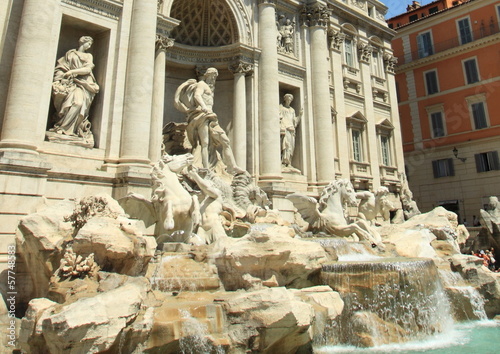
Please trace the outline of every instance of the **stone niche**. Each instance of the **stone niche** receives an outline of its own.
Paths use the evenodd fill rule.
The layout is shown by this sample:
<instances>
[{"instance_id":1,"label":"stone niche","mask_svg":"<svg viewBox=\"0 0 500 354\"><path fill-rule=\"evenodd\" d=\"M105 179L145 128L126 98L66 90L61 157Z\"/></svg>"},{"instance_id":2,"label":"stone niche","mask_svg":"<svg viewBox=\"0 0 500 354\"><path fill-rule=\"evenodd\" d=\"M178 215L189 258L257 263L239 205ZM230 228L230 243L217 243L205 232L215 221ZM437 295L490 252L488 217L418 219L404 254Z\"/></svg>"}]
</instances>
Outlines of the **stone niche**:
<instances>
[{"instance_id":1,"label":"stone niche","mask_svg":"<svg viewBox=\"0 0 500 354\"><path fill-rule=\"evenodd\" d=\"M304 145L303 140L303 136L305 120L305 112L304 112L298 125L296 128L295 147L292 159L292 166L296 169L300 171L292 174L305 174L305 164L303 158L303 151ZM300 115L300 110L304 108L303 105L300 88L285 83L279 82L279 104L283 103L285 93L286 94L292 94L294 98L290 105L295 110L296 116Z\"/></svg>"},{"instance_id":2,"label":"stone niche","mask_svg":"<svg viewBox=\"0 0 500 354\"><path fill-rule=\"evenodd\" d=\"M103 135L104 118L104 99L106 88L105 82L106 78L108 55L110 44L110 29L72 17L64 14L62 18L57 53L53 66L54 68L56 64L56 60L64 56L68 50L78 48L78 42L80 37L85 36L91 36L94 40L92 45L87 52L93 55L93 59L95 67L92 71L99 86L99 93L95 96L90 108L89 117L91 124L91 130L94 137L94 148L99 148L101 144L106 139ZM52 97L51 96L46 128L47 131L54 126L55 121L54 118L55 110ZM51 95L51 92L47 94Z\"/></svg>"}]
</instances>

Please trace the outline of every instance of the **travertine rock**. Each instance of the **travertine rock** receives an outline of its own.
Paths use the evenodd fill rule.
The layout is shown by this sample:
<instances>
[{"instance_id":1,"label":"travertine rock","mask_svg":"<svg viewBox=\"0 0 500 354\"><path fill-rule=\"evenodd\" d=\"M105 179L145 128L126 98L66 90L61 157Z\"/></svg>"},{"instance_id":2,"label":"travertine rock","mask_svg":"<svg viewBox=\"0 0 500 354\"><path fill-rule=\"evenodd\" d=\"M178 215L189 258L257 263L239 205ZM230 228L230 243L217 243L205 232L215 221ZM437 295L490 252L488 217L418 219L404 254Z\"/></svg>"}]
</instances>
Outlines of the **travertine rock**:
<instances>
[{"instance_id":1,"label":"travertine rock","mask_svg":"<svg viewBox=\"0 0 500 354\"><path fill-rule=\"evenodd\" d=\"M17 248L22 259L25 263L27 268L31 270L31 275L34 291L30 298L39 297L43 297L47 294L50 278L56 269L59 267L62 256L63 244L71 239L73 232L73 228L71 224L64 219L73 212L75 205L73 201L64 200L52 206L25 217L20 221L19 230L16 235Z\"/></svg>"},{"instance_id":2,"label":"travertine rock","mask_svg":"<svg viewBox=\"0 0 500 354\"><path fill-rule=\"evenodd\" d=\"M439 255L430 243L439 247L438 251L446 250L449 253L456 254L460 253L459 242L464 243L468 236L467 230L458 225L457 215L441 207L438 207L427 213L416 215L402 224L383 226L380 230L381 235L383 236L384 242L394 245L398 254L405 257L422 257L438 259ZM433 243L434 240L444 241L442 242ZM447 248L443 243L450 244Z\"/></svg>"},{"instance_id":3,"label":"travertine rock","mask_svg":"<svg viewBox=\"0 0 500 354\"><path fill-rule=\"evenodd\" d=\"M141 223L124 218L94 217L86 222L84 226L79 230L73 241L73 250L78 254L86 256L94 252L94 259L101 269L134 276L142 273L151 258L154 254L156 247L156 242L154 238L149 236L143 236L137 223Z\"/></svg>"},{"instance_id":4,"label":"travertine rock","mask_svg":"<svg viewBox=\"0 0 500 354\"><path fill-rule=\"evenodd\" d=\"M492 317L500 312L500 273L494 273L484 266L483 265L483 259L470 255L455 255L450 258L451 266L452 271L458 271L466 281L478 290L480 294L484 297L485 303L484 309L488 317Z\"/></svg>"},{"instance_id":5,"label":"travertine rock","mask_svg":"<svg viewBox=\"0 0 500 354\"><path fill-rule=\"evenodd\" d=\"M138 278L123 285L123 286L89 298L83 298L67 305L52 308L50 312L44 316L42 323L42 333L50 352L59 353L79 353L100 352L110 349L120 332L135 319L146 296L147 283L144 279Z\"/></svg>"},{"instance_id":6,"label":"travertine rock","mask_svg":"<svg viewBox=\"0 0 500 354\"><path fill-rule=\"evenodd\" d=\"M44 298L30 300L29 306L23 319L22 318L19 340L22 350L28 353L32 352L36 348L40 352L44 352L48 349L42 334L43 330L42 326L43 320L46 316L49 309L53 308L57 303Z\"/></svg>"},{"instance_id":7,"label":"travertine rock","mask_svg":"<svg viewBox=\"0 0 500 354\"><path fill-rule=\"evenodd\" d=\"M373 346L398 342L405 337L406 331L396 324L390 323L383 320L374 313L366 311L355 312L350 319L352 326L352 335L349 339L351 344L360 347L373 347Z\"/></svg>"},{"instance_id":8,"label":"travertine rock","mask_svg":"<svg viewBox=\"0 0 500 354\"><path fill-rule=\"evenodd\" d=\"M240 239L229 239L224 242L218 242L215 247L216 252L214 256L219 275L226 290L248 289L255 286L255 282L249 282L245 274L263 281L267 281L274 275L278 286L296 287L300 288L313 285L307 280L309 276L321 269L321 264L327 261L327 255L323 248L318 244L297 239L290 237L288 233L290 228L277 226L273 226L262 232L255 231Z\"/></svg>"},{"instance_id":9,"label":"travertine rock","mask_svg":"<svg viewBox=\"0 0 500 354\"><path fill-rule=\"evenodd\" d=\"M249 349L261 353L290 353L311 341L313 336L311 328L315 314L312 306L303 302L287 289L282 287L259 290L252 292L240 292L223 302L229 324L228 333L233 343L233 347L239 350Z\"/></svg>"}]
</instances>

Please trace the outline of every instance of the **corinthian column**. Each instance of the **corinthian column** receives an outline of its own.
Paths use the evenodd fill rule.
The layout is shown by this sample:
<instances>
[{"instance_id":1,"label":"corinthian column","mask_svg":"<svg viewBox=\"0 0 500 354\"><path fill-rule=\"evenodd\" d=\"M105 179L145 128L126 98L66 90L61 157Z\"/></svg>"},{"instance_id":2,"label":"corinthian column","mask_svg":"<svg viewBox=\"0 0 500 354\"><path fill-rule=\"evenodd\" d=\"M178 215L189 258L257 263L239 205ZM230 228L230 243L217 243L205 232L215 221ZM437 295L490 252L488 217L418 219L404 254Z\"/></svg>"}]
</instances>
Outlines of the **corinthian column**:
<instances>
[{"instance_id":1,"label":"corinthian column","mask_svg":"<svg viewBox=\"0 0 500 354\"><path fill-rule=\"evenodd\" d=\"M313 98L313 112L316 153L317 179L319 183L327 183L334 179L335 175L334 164L334 156L333 133L331 119L330 94L328 76L328 58L326 28L330 14L328 8L319 3L309 6L304 6L301 15L302 24L309 27L311 42L311 67L312 75L311 79Z\"/></svg>"},{"instance_id":2,"label":"corinthian column","mask_svg":"<svg viewBox=\"0 0 500 354\"><path fill-rule=\"evenodd\" d=\"M25 0L13 62L9 88L4 115L0 145L0 149L14 151L36 155L37 141L42 141L42 136L37 136L37 128L41 119L46 120L48 114L42 108L42 102L50 97L50 84L46 80L45 72L53 70L52 63L50 70L46 58L48 44L53 43L54 39L52 35L53 24L57 22L60 15L59 10L59 0L42 1L38 0Z\"/></svg>"},{"instance_id":3,"label":"corinthian column","mask_svg":"<svg viewBox=\"0 0 500 354\"><path fill-rule=\"evenodd\" d=\"M245 76L253 70L253 65L248 63L240 62L232 63L229 67L229 69L234 75L234 85L233 108L233 125L234 129L233 132L232 147L237 165L246 171L247 145L246 113L247 109L246 100L246 81Z\"/></svg>"},{"instance_id":4,"label":"corinthian column","mask_svg":"<svg viewBox=\"0 0 500 354\"><path fill-rule=\"evenodd\" d=\"M276 39L277 35L276 21L275 0L259 0L259 42L261 49L261 53L259 65L259 141L260 170L261 179L270 179L281 178L280 136L279 113L279 94L278 71L278 59Z\"/></svg>"},{"instance_id":5,"label":"corinthian column","mask_svg":"<svg viewBox=\"0 0 500 354\"><path fill-rule=\"evenodd\" d=\"M156 161L160 159L161 150L164 106L165 88L166 50L174 45L174 40L165 36L157 35L156 38L156 56L154 64L153 95L152 110L149 152L149 159L152 161Z\"/></svg>"},{"instance_id":6,"label":"corinthian column","mask_svg":"<svg viewBox=\"0 0 500 354\"><path fill-rule=\"evenodd\" d=\"M149 164L149 141L150 137L154 70L157 5L157 0L134 0L131 23L128 53L125 93L124 98L124 107L120 157L118 161L122 164L130 164L137 165Z\"/></svg>"}]
</instances>

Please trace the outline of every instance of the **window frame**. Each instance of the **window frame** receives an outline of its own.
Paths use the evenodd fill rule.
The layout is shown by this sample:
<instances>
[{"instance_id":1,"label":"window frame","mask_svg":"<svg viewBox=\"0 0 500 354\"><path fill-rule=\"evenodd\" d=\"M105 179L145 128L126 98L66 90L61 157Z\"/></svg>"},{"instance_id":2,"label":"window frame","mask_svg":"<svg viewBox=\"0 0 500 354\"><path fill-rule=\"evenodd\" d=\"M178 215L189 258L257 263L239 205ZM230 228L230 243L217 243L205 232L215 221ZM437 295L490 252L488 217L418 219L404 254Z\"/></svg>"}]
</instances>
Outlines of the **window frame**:
<instances>
[{"instance_id":1,"label":"window frame","mask_svg":"<svg viewBox=\"0 0 500 354\"><path fill-rule=\"evenodd\" d=\"M446 116L445 118L444 108L443 104L437 104L439 105L434 105L426 108L426 109L428 115L430 132L433 139L436 139L444 137L447 135ZM442 135L440 135L436 134L436 130L434 128L433 115L439 113L441 117Z\"/></svg>"},{"instance_id":2,"label":"window frame","mask_svg":"<svg viewBox=\"0 0 500 354\"><path fill-rule=\"evenodd\" d=\"M478 58L475 56L462 60L462 65L464 76L464 81L466 85L470 85L481 81L481 77L479 71ZM477 80L475 81L469 82L468 77L468 73L466 63L468 62L472 62L473 60L475 64L475 68L477 76Z\"/></svg>"},{"instance_id":3,"label":"window frame","mask_svg":"<svg viewBox=\"0 0 500 354\"><path fill-rule=\"evenodd\" d=\"M417 44L418 57L420 58L424 58L432 55L435 53L434 46L432 31L433 30L426 30L426 31L418 33L416 38ZM419 39L424 37L424 35L429 35L430 45L430 52L426 52L422 51L426 48L421 48L420 43L424 44L424 42L420 42L422 41Z\"/></svg>"},{"instance_id":4,"label":"window frame","mask_svg":"<svg viewBox=\"0 0 500 354\"><path fill-rule=\"evenodd\" d=\"M440 92L440 88L439 81L438 73L437 69L433 69L423 72L425 89L426 95L433 95ZM429 92L429 86L427 80L427 75L431 73L433 73L435 74L436 86L436 91L434 92Z\"/></svg>"},{"instance_id":5,"label":"window frame","mask_svg":"<svg viewBox=\"0 0 500 354\"><path fill-rule=\"evenodd\" d=\"M460 45L464 45L473 41L474 41L474 38L472 28L472 23L469 15L456 20L456 24L458 37L460 42ZM468 34L470 36L470 40L466 41L465 42L463 37L462 39L462 34L461 30L460 25L460 23L466 20L467 20L468 24L469 31Z\"/></svg>"},{"instance_id":6,"label":"window frame","mask_svg":"<svg viewBox=\"0 0 500 354\"><path fill-rule=\"evenodd\" d=\"M499 151L493 150L487 152L479 153L474 155L475 159L476 167L476 172L480 173L500 170L500 162L498 152ZM486 160L486 164L484 163L485 161L483 158L484 156Z\"/></svg>"},{"instance_id":7,"label":"window frame","mask_svg":"<svg viewBox=\"0 0 500 354\"><path fill-rule=\"evenodd\" d=\"M367 145L365 133L366 127L368 121L367 120L362 113L359 111L350 116L346 117L346 126L348 130L350 155L350 161L357 163L366 163L368 155L366 153L365 148ZM354 137L353 132L356 131L359 135L359 161L356 157L354 145Z\"/></svg>"},{"instance_id":8,"label":"window frame","mask_svg":"<svg viewBox=\"0 0 500 354\"><path fill-rule=\"evenodd\" d=\"M442 159L432 160L432 166L434 178L438 178L451 177L455 176L454 162L452 158L446 158ZM444 166L444 169L440 169L443 168Z\"/></svg>"},{"instance_id":9,"label":"window frame","mask_svg":"<svg viewBox=\"0 0 500 354\"><path fill-rule=\"evenodd\" d=\"M476 95L467 97L466 96L466 101L468 105L470 119L471 121L471 125L473 131L478 130L485 129L489 127L490 127L490 122L487 103L486 100L486 95L484 93ZM474 111L472 106L475 104L479 104L480 103L483 105L485 122L485 126L483 127L476 127L476 120L474 116Z\"/></svg>"},{"instance_id":10,"label":"window frame","mask_svg":"<svg viewBox=\"0 0 500 354\"><path fill-rule=\"evenodd\" d=\"M352 68L357 68L356 63L357 62L356 57L356 53L357 51L355 50L356 44L355 38L351 35L347 34L344 40L343 47L343 61L345 66ZM351 44L351 52L350 50L351 59L352 63L349 63L347 59L347 55L348 53L347 48L347 44L348 40Z\"/></svg>"}]
</instances>

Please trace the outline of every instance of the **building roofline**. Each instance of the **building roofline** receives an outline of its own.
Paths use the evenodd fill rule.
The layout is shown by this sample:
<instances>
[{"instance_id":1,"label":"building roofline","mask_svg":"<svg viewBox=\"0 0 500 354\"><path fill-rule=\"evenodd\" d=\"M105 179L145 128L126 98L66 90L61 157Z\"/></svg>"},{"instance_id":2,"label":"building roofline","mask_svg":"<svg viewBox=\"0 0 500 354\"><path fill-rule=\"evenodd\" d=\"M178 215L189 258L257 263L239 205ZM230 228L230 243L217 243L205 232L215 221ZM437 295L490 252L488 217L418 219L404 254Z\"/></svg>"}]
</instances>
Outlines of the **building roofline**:
<instances>
[{"instance_id":1,"label":"building roofline","mask_svg":"<svg viewBox=\"0 0 500 354\"><path fill-rule=\"evenodd\" d=\"M403 24L393 30L397 31L399 29L409 26L427 19L429 18L457 8L475 1L476 0L468 0L448 8L443 9L438 11L431 14L429 14L424 17L420 17L416 20ZM443 0L437 0L425 5L420 7L420 8L409 11L393 17L389 19L386 20L386 22L392 21L395 19L411 13L414 12L421 10L423 8L429 7L434 4L437 3L441 2Z\"/></svg>"}]
</instances>

